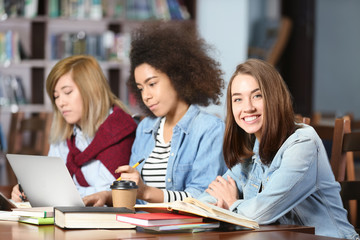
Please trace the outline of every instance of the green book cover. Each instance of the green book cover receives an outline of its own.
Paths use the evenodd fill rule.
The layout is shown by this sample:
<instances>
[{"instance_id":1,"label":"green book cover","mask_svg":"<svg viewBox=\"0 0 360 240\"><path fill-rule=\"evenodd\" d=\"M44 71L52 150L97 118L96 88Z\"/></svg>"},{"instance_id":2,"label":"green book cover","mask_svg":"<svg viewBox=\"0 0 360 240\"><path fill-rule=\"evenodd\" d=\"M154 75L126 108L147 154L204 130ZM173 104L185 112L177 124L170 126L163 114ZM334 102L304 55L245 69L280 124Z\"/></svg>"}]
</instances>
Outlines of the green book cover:
<instances>
[{"instance_id":1,"label":"green book cover","mask_svg":"<svg viewBox=\"0 0 360 240\"><path fill-rule=\"evenodd\" d=\"M38 225L47 225L54 224L54 217L43 218L39 217L34 217L20 216L19 218L19 222L28 223Z\"/></svg>"},{"instance_id":2,"label":"green book cover","mask_svg":"<svg viewBox=\"0 0 360 240\"><path fill-rule=\"evenodd\" d=\"M59 1L57 0L49 0L48 4L49 8L49 15L51 18L55 18L59 17L60 13L59 15Z\"/></svg>"}]
</instances>

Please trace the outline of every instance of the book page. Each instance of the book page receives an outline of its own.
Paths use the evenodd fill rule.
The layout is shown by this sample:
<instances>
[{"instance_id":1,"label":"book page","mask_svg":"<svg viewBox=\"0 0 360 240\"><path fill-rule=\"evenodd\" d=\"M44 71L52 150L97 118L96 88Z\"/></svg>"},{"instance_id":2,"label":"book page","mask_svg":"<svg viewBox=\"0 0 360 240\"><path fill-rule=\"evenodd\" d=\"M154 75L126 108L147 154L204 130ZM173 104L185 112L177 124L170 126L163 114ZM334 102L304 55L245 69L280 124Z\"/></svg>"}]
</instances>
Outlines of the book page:
<instances>
[{"instance_id":1,"label":"book page","mask_svg":"<svg viewBox=\"0 0 360 240\"><path fill-rule=\"evenodd\" d=\"M152 212L161 210L176 211L188 213L198 215L204 217L210 218L229 223L253 229L260 228L257 222L249 219L239 214L231 212L231 211L224 209L218 207L198 200L193 198L187 198L183 201L177 201L169 203L150 203L143 205L135 205L135 209L140 210Z\"/></svg>"},{"instance_id":2,"label":"book page","mask_svg":"<svg viewBox=\"0 0 360 240\"><path fill-rule=\"evenodd\" d=\"M196 205L194 206L198 206L203 209L204 209L209 212L213 213L215 215L220 216L229 217L229 215L235 218L240 218L244 220L249 220L247 221L255 222L255 221L237 213L232 212L226 209L221 208L217 206L192 198L187 198L183 201Z\"/></svg>"}]
</instances>

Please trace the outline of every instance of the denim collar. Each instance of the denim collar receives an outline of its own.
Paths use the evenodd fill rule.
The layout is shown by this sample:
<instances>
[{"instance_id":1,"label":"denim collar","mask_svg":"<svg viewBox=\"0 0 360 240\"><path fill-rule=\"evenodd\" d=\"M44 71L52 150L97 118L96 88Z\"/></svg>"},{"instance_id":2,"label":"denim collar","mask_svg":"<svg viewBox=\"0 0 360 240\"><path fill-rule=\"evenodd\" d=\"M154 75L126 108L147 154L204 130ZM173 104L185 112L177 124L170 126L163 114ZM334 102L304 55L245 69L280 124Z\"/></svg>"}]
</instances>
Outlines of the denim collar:
<instances>
[{"instance_id":1,"label":"denim collar","mask_svg":"<svg viewBox=\"0 0 360 240\"><path fill-rule=\"evenodd\" d=\"M191 124L197 114L198 115L200 112L200 110L198 106L196 105L190 105L189 108L185 114L176 125L175 127L178 127L186 134L190 133L188 132L191 126ZM156 120L153 125L154 126L150 126L143 131L146 133L152 133L150 132L156 133L158 130L160 124L161 118L161 117L157 118L156 119Z\"/></svg>"}]
</instances>

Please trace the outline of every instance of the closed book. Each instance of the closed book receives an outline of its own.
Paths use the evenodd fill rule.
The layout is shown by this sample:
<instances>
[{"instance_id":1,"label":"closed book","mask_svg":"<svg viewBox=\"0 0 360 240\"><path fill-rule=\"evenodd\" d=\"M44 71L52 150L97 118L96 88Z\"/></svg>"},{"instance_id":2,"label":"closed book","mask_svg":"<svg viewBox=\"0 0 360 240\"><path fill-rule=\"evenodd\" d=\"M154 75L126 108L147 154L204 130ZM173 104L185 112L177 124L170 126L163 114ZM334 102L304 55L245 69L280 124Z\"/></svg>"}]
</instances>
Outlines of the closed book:
<instances>
[{"instance_id":1,"label":"closed book","mask_svg":"<svg viewBox=\"0 0 360 240\"><path fill-rule=\"evenodd\" d=\"M54 208L52 207L31 207L29 208L16 208L12 209L14 215L20 216L35 217L46 218L55 216L54 215Z\"/></svg>"},{"instance_id":2,"label":"closed book","mask_svg":"<svg viewBox=\"0 0 360 240\"><path fill-rule=\"evenodd\" d=\"M19 220L19 216L15 215L12 215L14 214L10 211L0 211L0 221L17 221Z\"/></svg>"},{"instance_id":3,"label":"closed book","mask_svg":"<svg viewBox=\"0 0 360 240\"><path fill-rule=\"evenodd\" d=\"M158 226L165 225L180 224L187 223L202 222L203 218L202 217L194 216L183 215L174 213L138 213L136 214L117 214L116 218L118 222L119 221L128 223L140 226Z\"/></svg>"},{"instance_id":4,"label":"closed book","mask_svg":"<svg viewBox=\"0 0 360 240\"><path fill-rule=\"evenodd\" d=\"M34 217L20 216L19 218L19 222L28 223L36 225L49 225L54 224L54 217L48 217L44 218L40 217Z\"/></svg>"},{"instance_id":5,"label":"closed book","mask_svg":"<svg viewBox=\"0 0 360 240\"><path fill-rule=\"evenodd\" d=\"M128 223L120 222L116 220L116 214L131 214L135 212L127 208L103 207L55 207L54 209L55 225L61 228L74 229L114 229L135 228L136 226Z\"/></svg>"}]
</instances>

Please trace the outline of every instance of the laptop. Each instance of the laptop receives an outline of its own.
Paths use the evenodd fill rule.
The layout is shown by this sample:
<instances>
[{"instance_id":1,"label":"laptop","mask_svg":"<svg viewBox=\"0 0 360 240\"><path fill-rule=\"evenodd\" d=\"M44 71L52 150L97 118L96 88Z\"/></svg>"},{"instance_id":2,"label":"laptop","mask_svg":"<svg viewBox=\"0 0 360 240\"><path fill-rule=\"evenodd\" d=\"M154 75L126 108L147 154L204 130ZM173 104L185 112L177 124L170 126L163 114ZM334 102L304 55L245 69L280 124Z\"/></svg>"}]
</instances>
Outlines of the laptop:
<instances>
[{"instance_id":1,"label":"laptop","mask_svg":"<svg viewBox=\"0 0 360 240\"><path fill-rule=\"evenodd\" d=\"M8 160L18 180L32 207L59 206L84 206L82 199L62 159L58 157L40 156L16 154L6 154Z\"/></svg>"}]
</instances>

